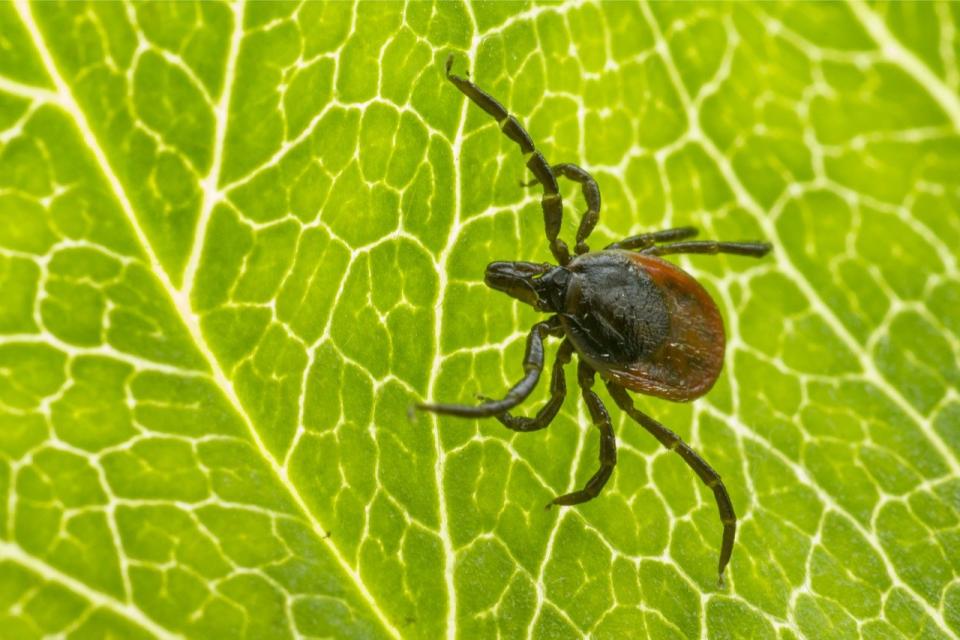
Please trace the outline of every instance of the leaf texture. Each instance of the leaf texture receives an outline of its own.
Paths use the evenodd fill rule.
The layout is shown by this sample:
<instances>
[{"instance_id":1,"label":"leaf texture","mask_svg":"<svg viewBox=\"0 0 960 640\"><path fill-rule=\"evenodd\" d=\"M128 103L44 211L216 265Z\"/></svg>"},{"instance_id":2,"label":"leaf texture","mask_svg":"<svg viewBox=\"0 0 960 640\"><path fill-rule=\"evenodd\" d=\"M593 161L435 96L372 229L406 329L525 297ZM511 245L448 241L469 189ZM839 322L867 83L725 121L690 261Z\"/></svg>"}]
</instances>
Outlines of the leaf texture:
<instances>
[{"instance_id":1,"label":"leaf texture","mask_svg":"<svg viewBox=\"0 0 960 640\"><path fill-rule=\"evenodd\" d=\"M960 15L956 4L238 3L20 3L0 5L0 593L1 629L11 637L379 637L946 638L960 636ZM594 247L641 231L694 224L705 238L769 240L775 248L767 259L696 256L677 260L712 292L726 320L729 343L724 374L709 396L688 405L638 397L638 405L690 442L725 478L741 521L726 589L715 586L720 526L711 494L678 459L614 409L620 462L602 497L578 508L543 510L551 497L580 487L597 467L598 437L576 392L549 430L515 435L496 423L407 414L418 399L470 402L476 394L498 395L520 375L524 338L538 314L483 285L483 268L492 259L548 260L537 190L522 190L523 158L489 118L444 80L442 64L449 56L523 121L550 162L577 162L595 174L604 197ZM565 185L564 238L572 239L583 204L574 185ZM546 398L545 382L524 410Z\"/></svg>"}]
</instances>

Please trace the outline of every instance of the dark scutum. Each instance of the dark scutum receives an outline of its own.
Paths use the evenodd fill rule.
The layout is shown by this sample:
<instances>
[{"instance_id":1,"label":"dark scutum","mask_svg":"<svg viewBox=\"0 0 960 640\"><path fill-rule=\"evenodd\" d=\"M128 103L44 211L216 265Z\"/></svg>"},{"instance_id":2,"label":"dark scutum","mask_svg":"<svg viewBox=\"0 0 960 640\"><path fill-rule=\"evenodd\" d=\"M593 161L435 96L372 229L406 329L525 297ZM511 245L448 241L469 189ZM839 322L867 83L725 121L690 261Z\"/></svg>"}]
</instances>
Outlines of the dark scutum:
<instances>
[{"instance_id":1,"label":"dark scutum","mask_svg":"<svg viewBox=\"0 0 960 640\"><path fill-rule=\"evenodd\" d=\"M603 362L624 365L644 360L650 357L668 336L670 325L669 313L662 292L647 274L627 257L616 252L601 252L578 257L568 267L573 273L568 286L563 316L568 321L573 340L580 350Z\"/></svg>"}]
</instances>

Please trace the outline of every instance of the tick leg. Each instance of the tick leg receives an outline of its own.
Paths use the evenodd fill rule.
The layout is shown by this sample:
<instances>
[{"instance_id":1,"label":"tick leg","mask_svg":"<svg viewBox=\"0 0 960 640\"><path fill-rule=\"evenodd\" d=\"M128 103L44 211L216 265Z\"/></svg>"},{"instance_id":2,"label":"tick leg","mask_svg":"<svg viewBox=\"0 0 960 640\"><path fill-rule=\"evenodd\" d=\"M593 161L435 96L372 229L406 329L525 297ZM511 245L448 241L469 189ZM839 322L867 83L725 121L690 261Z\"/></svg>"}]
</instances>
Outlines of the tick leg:
<instances>
[{"instance_id":1,"label":"tick leg","mask_svg":"<svg viewBox=\"0 0 960 640\"><path fill-rule=\"evenodd\" d=\"M589 252L589 247L584 243L595 227L599 219L601 200L599 188L595 180L590 173L577 165L570 163L555 164L551 169L555 175L561 175L580 184L582 193L588 208L582 215L576 238L577 242L574 252L579 255ZM521 183L525 186L530 186L535 183Z\"/></svg>"},{"instance_id":2,"label":"tick leg","mask_svg":"<svg viewBox=\"0 0 960 640\"><path fill-rule=\"evenodd\" d=\"M546 234L554 257L560 265L565 265L570 261L569 251L566 244L558 237L562 219L562 201L556 178L544 157L535 147L530 136L517 119L513 116L494 98L469 80L452 74L451 70L453 57L449 56L446 62L446 76L460 91L496 120L505 135L518 144L526 159L526 165L542 186L544 191L541 201L544 218Z\"/></svg>"},{"instance_id":3,"label":"tick leg","mask_svg":"<svg viewBox=\"0 0 960 640\"><path fill-rule=\"evenodd\" d=\"M508 428L516 431L527 432L543 429L549 425L558 413L566 396L566 383L564 375L564 366L570 362L573 349L573 345L569 340L565 340L561 345L557 353L552 372L551 381L551 395L548 401L544 404L533 418L518 416L513 416L508 413L504 413L496 416L501 423Z\"/></svg>"},{"instance_id":4,"label":"tick leg","mask_svg":"<svg viewBox=\"0 0 960 640\"><path fill-rule=\"evenodd\" d=\"M419 403L415 406L419 409L445 415L452 415L464 417L487 417L504 413L524 400L531 393L538 383L544 364L543 335L556 332L560 320L555 316L548 320L534 325L527 339L524 361L525 376L510 389L503 399L486 401L479 405L441 404Z\"/></svg>"},{"instance_id":5,"label":"tick leg","mask_svg":"<svg viewBox=\"0 0 960 640\"><path fill-rule=\"evenodd\" d=\"M719 474L675 433L637 409L627 392L621 387L608 382L606 386L616 404L649 432L666 448L676 452L713 492L715 497L723 527L723 535L718 568L718 583L723 586L723 572L729 561L734 544L737 520L731 500Z\"/></svg>"},{"instance_id":6,"label":"tick leg","mask_svg":"<svg viewBox=\"0 0 960 640\"><path fill-rule=\"evenodd\" d=\"M546 505L547 509L554 505L573 505L588 501L596 497L607 482L613 471L617 461L616 450L616 440L608 412L597 395L592 389L594 382L594 370L581 361L578 368L578 381L582 389L582 394L589 410L594 424L600 431L600 468L587 482L582 490L559 496Z\"/></svg>"},{"instance_id":7,"label":"tick leg","mask_svg":"<svg viewBox=\"0 0 960 640\"><path fill-rule=\"evenodd\" d=\"M690 241L688 242L676 242L652 247L642 250L644 254L660 256L670 254L684 253L695 254L709 254L726 253L761 258L771 250L771 244L763 242L728 242L706 241Z\"/></svg>"},{"instance_id":8,"label":"tick leg","mask_svg":"<svg viewBox=\"0 0 960 640\"><path fill-rule=\"evenodd\" d=\"M693 227L681 227L632 236L606 246L604 250L617 249L631 250L636 249L645 249L659 243L676 241L696 236L699 231Z\"/></svg>"},{"instance_id":9,"label":"tick leg","mask_svg":"<svg viewBox=\"0 0 960 640\"><path fill-rule=\"evenodd\" d=\"M592 175L577 165L566 163L553 166L555 172L565 177L581 184L582 193L588 208L582 215L576 238L575 254L580 255L590 251L585 242L595 227L599 219L600 205L600 193L598 185Z\"/></svg>"}]
</instances>

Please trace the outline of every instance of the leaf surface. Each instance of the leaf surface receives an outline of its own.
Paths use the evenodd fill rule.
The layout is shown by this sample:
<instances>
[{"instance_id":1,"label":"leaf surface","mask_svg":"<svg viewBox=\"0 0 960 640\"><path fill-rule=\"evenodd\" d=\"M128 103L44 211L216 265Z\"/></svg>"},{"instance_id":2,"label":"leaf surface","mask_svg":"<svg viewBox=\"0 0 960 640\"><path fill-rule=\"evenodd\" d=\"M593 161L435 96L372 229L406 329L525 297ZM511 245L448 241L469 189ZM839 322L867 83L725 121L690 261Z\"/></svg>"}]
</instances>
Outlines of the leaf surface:
<instances>
[{"instance_id":1,"label":"leaf surface","mask_svg":"<svg viewBox=\"0 0 960 640\"><path fill-rule=\"evenodd\" d=\"M960 11L952 4L440 4L212 3L0 4L0 538L0 607L4 634L145 637L855 637L960 636L960 79ZM775 248L767 259L698 256L677 259L713 293L725 318L729 342L724 374L709 395L688 405L637 397L637 405L680 434L724 476L741 522L725 589L714 584L721 529L712 496L683 463L611 406L619 441L619 467L600 498L576 508L543 510L551 497L580 487L597 468L598 437L576 392L548 430L516 435L494 422L407 415L418 399L471 402L476 394L498 395L520 376L525 336L538 314L482 285L489 260L548 260L537 190L522 190L523 158L492 121L443 78L447 55L520 118L550 161L579 163L597 176L604 205L592 246L653 229L694 224L706 239L768 239ZM572 241L583 202L574 185L565 184L564 237ZM544 382L524 410L546 400Z\"/></svg>"}]
</instances>

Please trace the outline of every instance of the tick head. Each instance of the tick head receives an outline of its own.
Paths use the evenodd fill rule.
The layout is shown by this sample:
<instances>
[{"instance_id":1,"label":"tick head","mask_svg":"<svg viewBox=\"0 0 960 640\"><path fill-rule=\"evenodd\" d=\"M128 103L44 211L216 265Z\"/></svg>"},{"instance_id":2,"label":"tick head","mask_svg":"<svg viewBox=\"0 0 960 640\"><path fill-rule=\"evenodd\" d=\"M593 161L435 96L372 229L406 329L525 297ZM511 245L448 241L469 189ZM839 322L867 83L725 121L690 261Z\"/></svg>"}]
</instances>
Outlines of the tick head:
<instances>
[{"instance_id":1,"label":"tick head","mask_svg":"<svg viewBox=\"0 0 960 640\"><path fill-rule=\"evenodd\" d=\"M557 299L562 299L562 295L558 295L555 272L563 269L549 264L522 262L504 262L491 262L487 267L485 275L485 282L489 287L505 293L542 311L557 311Z\"/></svg>"},{"instance_id":2,"label":"tick head","mask_svg":"<svg viewBox=\"0 0 960 640\"><path fill-rule=\"evenodd\" d=\"M540 299L534 280L549 269L549 265L524 262L505 262L492 262L487 266L484 280L487 286L507 294L523 302L539 308Z\"/></svg>"}]
</instances>

